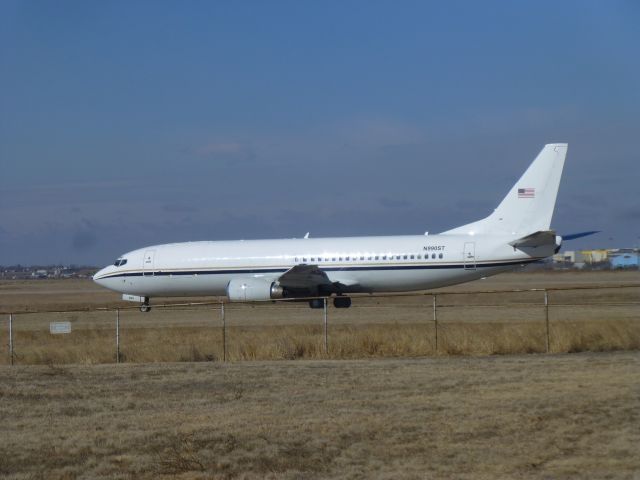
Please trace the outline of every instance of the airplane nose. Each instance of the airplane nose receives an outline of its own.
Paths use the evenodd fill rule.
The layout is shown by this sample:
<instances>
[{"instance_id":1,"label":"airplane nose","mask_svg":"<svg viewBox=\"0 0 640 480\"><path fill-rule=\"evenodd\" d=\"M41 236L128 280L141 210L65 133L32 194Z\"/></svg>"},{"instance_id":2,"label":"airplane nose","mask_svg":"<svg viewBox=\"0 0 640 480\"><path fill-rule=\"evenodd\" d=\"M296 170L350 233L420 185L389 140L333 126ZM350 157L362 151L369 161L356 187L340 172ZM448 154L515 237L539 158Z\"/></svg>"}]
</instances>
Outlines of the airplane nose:
<instances>
[{"instance_id":1,"label":"airplane nose","mask_svg":"<svg viewBox=\"0 0 640 480\"><path fill-rule=\"evenodd\" d=\"M112 290L120 292L120 288L122 285L122 280L114 277L114 273L117 273L117 268L110 265L100 270L94 274L92 278L94 282L102 287Z\"/></svg>"},{"instance_id":2,"label":"airplane nose","mask_svg":"<svg viewBox=\"0 0 640 480\"><path fill-rule=\"evenodd\" d=\"M97 284L102 284L101 280L108 271L109 267L105 267L100 270L94 274L92 278L94 282L99 283Z\"/></svg>"}]
</instances>

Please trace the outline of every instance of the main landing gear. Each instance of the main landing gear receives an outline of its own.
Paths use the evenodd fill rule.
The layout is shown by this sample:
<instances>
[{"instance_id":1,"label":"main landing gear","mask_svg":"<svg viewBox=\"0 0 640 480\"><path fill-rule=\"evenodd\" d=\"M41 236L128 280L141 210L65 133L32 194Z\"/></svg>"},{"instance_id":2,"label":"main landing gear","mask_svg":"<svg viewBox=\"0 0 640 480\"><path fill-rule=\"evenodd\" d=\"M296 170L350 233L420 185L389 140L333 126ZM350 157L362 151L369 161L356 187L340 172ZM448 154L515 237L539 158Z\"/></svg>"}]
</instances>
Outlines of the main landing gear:
<instances>
[{"instance_id":1,"label":"main landing gear","mask_svg":"<svg viewBox=\"0 0 640 480\"><path fill-rule=\"evenodd\" d=\"M349 297L345 297L339 296L333 299L334 307L337 308L349 308L351 305L351 298Z\"/></svg>"},{"instance_id":2,"label":"main landing gear","mask_svg":"<svg viewBox=\"0 0 640 480\"><path fill-rule=\"evenodd\" d=\"M318 299L313 299L309 300L309 304L310 308L315 309L320 309L324 308L324 299L320 298L316 298Z\"/></svg>"},{"instance_id":3,"label":"main landing gear","mask_svg":"<svg viewBox=\"0 0 640 480\"><path fill-rule=\"evenodd\" d=\"M151 307L149 303L149 297L144 297L144 299L143 303L139 307L141 312L145 313L151 311Z\"/></svg>"},{"instance_id":4,"label":"main landing gear","mask_svg":"<svg viewBox=\"0 0 640 480\"><path fill-rule=\"evenodd\" d=\"M349 308L352 302L350 297L338 296L333 299L333 303L335 308ZM313 299L309 300L309 304L310 308L316 309L320 309L324 308L324 298L319 298L317 299Z\"/></svg>"}]
</instances>

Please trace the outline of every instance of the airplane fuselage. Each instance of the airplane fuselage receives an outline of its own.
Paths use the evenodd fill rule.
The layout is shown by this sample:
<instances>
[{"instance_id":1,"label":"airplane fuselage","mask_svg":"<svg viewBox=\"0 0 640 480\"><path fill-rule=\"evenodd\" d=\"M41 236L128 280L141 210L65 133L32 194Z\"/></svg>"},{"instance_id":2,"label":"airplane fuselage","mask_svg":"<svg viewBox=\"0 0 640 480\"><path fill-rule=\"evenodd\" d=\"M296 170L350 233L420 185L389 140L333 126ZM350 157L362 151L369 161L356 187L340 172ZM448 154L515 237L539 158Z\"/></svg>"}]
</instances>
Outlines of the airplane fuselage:
<instances>
[{"instance_id":1,"label":"airplane fuselage","mask_svg":"<svg viewBox=\"0 0 640 480\"><path fill-rule=\"evenodd\" d=\"M316 265L334 282L342 285L341 293L411 291L429 289L460 283L509 270L554 253L539 250L534 256L507 245L513 237L487 235L472 237L465 235L422 235L414 236L353 237L337 238L190 242L152 246L130 252L122 256L119 261L126 260L125 264L108 266L96 274L95 279L104 286L116 291L145 297L174 296L225 295L230 281L235 278L251 277L273 282L294 266L303 264Z\"/></svg>"}]
</instances>

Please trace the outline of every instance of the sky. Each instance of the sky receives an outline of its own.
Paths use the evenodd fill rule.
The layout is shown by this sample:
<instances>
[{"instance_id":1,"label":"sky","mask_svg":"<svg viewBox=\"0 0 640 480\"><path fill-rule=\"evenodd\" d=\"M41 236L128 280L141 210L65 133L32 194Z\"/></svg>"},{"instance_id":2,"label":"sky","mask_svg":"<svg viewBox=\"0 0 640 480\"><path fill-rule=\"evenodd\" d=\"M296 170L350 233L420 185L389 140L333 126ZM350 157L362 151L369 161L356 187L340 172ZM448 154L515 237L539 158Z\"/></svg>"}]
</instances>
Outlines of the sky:
<instances>
[{"instance_id":1,"label":"sky","mask_svg":"<svg viewBox=\"0 0 640 480\"><path fill-rule=\"evenodd\" d=\"M552 226L561 234L601 229L602 233L566 244L564 248L631 247L640 243L640 3L633 1L442 2L416 1L66 1L0 1L0 264L109 264L122 253L148 245L178 241L301 237L308 231L313 237L436 233L482 218L491 212L546 143L569 142L569 151Z\"/></svg>"}]
</instances>

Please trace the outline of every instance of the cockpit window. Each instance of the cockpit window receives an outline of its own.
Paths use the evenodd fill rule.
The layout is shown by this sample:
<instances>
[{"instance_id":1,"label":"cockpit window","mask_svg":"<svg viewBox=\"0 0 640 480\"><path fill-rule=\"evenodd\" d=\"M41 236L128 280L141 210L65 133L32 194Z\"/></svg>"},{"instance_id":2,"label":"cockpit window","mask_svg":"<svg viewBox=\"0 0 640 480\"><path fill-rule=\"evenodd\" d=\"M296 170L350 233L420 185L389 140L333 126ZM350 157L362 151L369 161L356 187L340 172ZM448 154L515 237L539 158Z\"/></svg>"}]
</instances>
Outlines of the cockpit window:
<instances>
[{"instance_id":1,"label":"cockpit window","mask_svg":"<svg viewBox=\"0 0 640 480\"><path fill-rule=\"evenodd\" d=\"M119 267L124 265L127 263L127 259L122 259L118 258L114 263L114 266Z\"/></svg>"}]
</instances>

